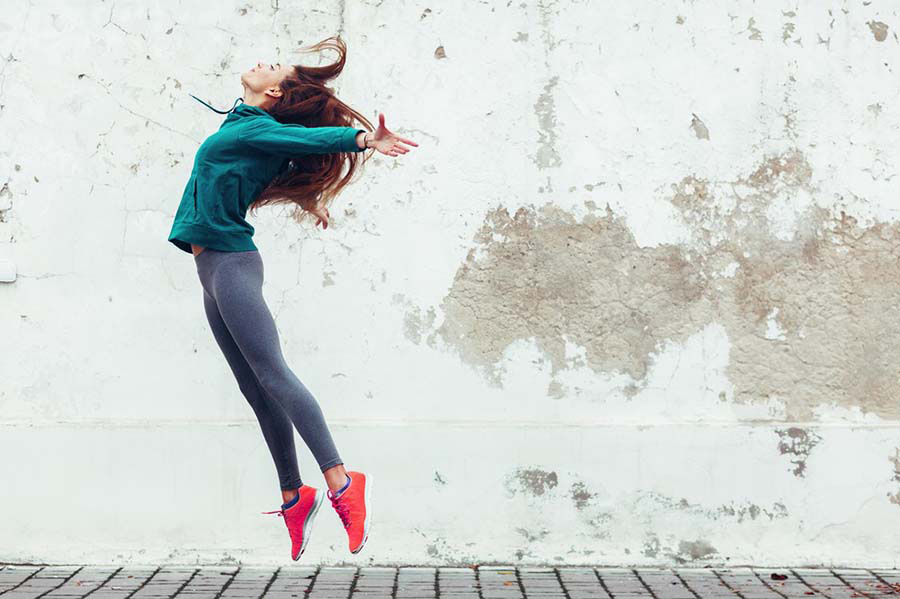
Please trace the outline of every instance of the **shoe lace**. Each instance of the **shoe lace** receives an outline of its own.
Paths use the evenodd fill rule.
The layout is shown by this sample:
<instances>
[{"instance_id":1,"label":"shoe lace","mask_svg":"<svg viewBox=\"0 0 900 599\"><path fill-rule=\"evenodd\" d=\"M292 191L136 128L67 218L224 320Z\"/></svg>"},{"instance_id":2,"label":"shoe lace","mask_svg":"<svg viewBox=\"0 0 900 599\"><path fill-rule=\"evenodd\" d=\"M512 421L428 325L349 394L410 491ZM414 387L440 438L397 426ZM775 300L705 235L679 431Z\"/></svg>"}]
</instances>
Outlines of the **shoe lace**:
<instances>
[{"instance_id":1,"label":"shoe lace","mask_svg":"<svg viewBox=\"0 0 900 599\"><path fill-rule=\"evenodd\" d=\"M337 512L345 529L349 527L351 522L350 512L350 508L345 502L341 501L341 497L335 498L330 498L330 499L333 506Z\"/></svg>"},{"instance_id":2,"label":"shoe lace","mask_svg":"<svg viewBox=\"0 0 900 599\"><path fill-rule=\"evenodd\" d=\"M283 518L286 524L292 539L296 541L301 538L302 532L302 522L296 519L290 519L285 514L286 510L282 508L277 510L260 512L263 514L278 514L278 516Z\"/></svg>"}]
</instances>

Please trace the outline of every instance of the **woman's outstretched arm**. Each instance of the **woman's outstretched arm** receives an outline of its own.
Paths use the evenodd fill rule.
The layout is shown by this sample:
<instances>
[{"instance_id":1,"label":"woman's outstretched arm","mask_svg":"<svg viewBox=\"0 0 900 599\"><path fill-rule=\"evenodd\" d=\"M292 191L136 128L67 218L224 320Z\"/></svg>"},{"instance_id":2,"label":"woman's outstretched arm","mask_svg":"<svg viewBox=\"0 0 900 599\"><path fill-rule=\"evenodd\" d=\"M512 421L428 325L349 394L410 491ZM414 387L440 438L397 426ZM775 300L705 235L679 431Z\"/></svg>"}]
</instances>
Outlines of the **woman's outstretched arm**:
<instances>
[{"instance_id":1,"label":"woman's outstretched arm","mask_svg":"<svg viewBox=\"0 0 900 599\"><path fill-rule=\"evenodd\" d=\"M238 133L238 140L270 154L289 156L301 154L345 152L359 152L365 149L364 135L366 131L358 128L329 126L317 127L307 127L297 124L284 124L270 118L255 118L241 127Z\"/></svg>"}]
</instances>

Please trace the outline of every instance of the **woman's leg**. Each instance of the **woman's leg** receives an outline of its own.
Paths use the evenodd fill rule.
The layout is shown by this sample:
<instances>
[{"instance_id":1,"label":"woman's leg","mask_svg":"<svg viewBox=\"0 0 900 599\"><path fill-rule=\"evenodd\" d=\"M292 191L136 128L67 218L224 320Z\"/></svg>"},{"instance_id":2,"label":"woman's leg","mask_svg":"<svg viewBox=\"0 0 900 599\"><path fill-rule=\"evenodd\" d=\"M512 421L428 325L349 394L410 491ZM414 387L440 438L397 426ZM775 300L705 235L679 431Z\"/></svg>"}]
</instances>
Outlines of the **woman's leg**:
<instances>
[{"instance_id":1,"label":"woman's leg","mask_svg":"<svg viewBox=\"0 0 900 599\"><path fill-rule=\"evenodd\" d=\"M215 339L223 353L237 381L240 390L254 411L275 464L279 479L281 491L286 492L285 501L296 495L296 489L303 484L299 472L291 420L277 402L266 396L265 392L259 384L251 368L242 355L222 318L215 301L204 289L203 294L204 309Z\"/></svg>"},{"instance_id":2,"label":"woman's leg","mask_svg":"<svg viewBox=\"0 0 900 599\"><path fill-rule=\"evenodd\" d=\"M317 461L322 472L343 464L325 420L322 410L315 398L291 370L284 359L275 322L262 294L264 271L259 251L228 252L214 268L211 279L211 290L220 314L240 352L252 370L264 392L278 403L287 414ZM343 472L343 467L334 470Z\"/></svg>"}]
</instances>

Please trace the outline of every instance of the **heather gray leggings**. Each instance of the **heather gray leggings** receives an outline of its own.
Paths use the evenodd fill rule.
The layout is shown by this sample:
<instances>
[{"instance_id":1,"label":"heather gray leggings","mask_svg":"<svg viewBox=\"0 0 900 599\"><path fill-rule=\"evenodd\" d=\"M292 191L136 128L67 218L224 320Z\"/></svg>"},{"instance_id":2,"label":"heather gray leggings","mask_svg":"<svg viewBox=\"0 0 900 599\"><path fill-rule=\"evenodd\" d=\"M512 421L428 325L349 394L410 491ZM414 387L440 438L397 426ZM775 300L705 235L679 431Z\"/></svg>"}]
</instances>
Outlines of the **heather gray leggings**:
<instances>
[{"instance_id":1,"label":"heather gray leggings","mask_svg":"<svg viewBox=\"0 0 900 599\"><path fill-rule=\"evenodd\" d=\"M218 251L207 248L194 258L203 291L203 302L206 315L214 336L236 378L240 390L254 411L275 464L282 490L293 490L302 485L294 444L293 429L294 425L323 471L342 462L316 399L291 370L284 359L275 322L262 296L264 269L259 250L232 252Z\"/></svg>"}]
</instances>

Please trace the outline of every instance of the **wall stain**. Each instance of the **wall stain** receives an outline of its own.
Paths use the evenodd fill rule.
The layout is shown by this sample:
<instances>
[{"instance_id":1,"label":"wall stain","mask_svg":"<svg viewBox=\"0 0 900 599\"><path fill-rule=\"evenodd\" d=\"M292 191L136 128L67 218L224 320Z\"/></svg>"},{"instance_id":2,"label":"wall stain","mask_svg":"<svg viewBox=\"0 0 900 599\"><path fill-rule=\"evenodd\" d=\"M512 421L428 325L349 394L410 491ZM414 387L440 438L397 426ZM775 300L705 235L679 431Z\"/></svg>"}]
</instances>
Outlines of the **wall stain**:
<instances>
[{"instance_id":1,"label":"wall stain","mask_svg":"<svg viewBox=\"0 0 900 599\"><path fill-rule=\"evenodd\" d=\"M552 204L519 207L512 216L504 206L489 211L441 306L444 318L437 328L429 327L422 314L413 312L407 334L412 339L424 338L432 347L439 338L494 386L502 386L504 349L517 340L532 340L549 361L551 380L572 365L566 361L566 339L584 349L585 365L597 372L626 373L633 380L621 390L632 397L643 386L654 354L665 342L681 342L713 321L726 329L731 345L726 375L734 386L734 403L784 401L786 420L812 420L819 404L856 407L886 419L900 419L900 403L894 401L900 379L900 362L891 358L900 340L900 224L878 223L865 227L842 211L838 217L812 203L799 209L797 197L816 197L811 168L804 154L796 149L765 157L750 173L730 180L712 181L689 175L671 184L670 199L693 236L689 244L639 247L623 218L587 200L588 212L581 220ZM550 386L549 393L558 398L563 389ZM769 334L776 323L778 335Z\"/></svg>"},{"instance_id":2,"label":"wall stain","mask_svg":"<svg viewBox=\"0 0 900 599\"><path fill-rule=\"evenodd\" d=\"M821 437L815 433L798 427L790 427L786 429L774 429L780 438L778 449L782 455L788 455L792 456L791 462L796 466L793 470L793 474L798 477L805 477L806 462L813 447L821 441Z\"/></svg>"}]
</instances>

